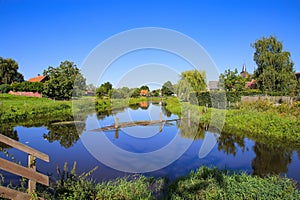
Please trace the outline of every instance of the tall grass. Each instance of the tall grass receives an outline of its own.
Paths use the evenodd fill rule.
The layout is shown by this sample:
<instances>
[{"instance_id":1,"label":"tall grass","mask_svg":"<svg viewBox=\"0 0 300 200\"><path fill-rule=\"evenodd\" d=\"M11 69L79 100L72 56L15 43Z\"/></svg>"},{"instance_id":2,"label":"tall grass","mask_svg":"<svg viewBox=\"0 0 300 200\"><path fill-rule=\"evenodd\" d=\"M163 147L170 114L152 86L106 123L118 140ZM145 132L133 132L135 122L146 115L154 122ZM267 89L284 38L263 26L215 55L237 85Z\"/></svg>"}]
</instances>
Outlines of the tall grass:
<instances>
[{"instance_id":1,"label":"tall grass","mask_svg":"<svg viewBox=\"0 0 300 200\"><path fill-rule=\"evenodd\" d=\"M193 115L194 118L199 118L200 124L209 124L213 121L218 121L218 115L222 115L224 111L226 113L225 122L222 131L230 134L241 135L254 139L259 139L259 141L264 143L273 142L277 144L286 144L300 149L300 103L294 103L294 105L289 105L283 104L278 106L270 104L267 102L261 102L240 104L238 108L236 109L223 110L212 108L205 109L204 107L192 105L180 102L174 98L169 98L166 102L166 108L171 112L181 116L183 110L190 109L197 111L198 115Z\"/></svg>"},{"instance_id":2,"label":"tall grass","mask_svg":"<svg viewBox=\"0 0 300 200\"><path fill-rule=\"evenodd\" d=\"M62 172L59 172L61 178L56 182L52 182L50 188L38 188L38 194L47 199L114 199L118 200L125 199L211 199L300 199L300 193L296 188L295 184L291 179L283 178L276 176L269 176L264 178L248 175L244 173L239 174L226 171L219 170L215 168L202 167L185 176L179 178L169 183L164 179L147 178L141 175L134 175L122 178L118 178L114 180L97 183L87 177L90 173L77 176L75 171L76 163L69 173L66 163Z\"/></svg>"}]
</instances>

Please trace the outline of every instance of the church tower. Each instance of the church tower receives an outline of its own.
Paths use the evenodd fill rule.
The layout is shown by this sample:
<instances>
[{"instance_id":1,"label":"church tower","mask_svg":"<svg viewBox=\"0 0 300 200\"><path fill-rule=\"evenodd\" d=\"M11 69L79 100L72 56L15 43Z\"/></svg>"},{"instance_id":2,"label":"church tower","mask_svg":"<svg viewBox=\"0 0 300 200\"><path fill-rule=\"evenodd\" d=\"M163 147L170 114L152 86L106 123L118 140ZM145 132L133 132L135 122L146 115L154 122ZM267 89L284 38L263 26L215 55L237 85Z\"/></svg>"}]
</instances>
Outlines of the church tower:
<instances>
[{"instance_id":1,"label":"church tower","mask_svg":"<svg viewBox=\"0 0 300 200\"><path fill-rule=\"evenodd\" d=\"M244 62L242 69L242 70L240 74L240 76L244 78L248 78L249 76L249 75L246 69L246 65Z\"/></svg>"}]
</instances>

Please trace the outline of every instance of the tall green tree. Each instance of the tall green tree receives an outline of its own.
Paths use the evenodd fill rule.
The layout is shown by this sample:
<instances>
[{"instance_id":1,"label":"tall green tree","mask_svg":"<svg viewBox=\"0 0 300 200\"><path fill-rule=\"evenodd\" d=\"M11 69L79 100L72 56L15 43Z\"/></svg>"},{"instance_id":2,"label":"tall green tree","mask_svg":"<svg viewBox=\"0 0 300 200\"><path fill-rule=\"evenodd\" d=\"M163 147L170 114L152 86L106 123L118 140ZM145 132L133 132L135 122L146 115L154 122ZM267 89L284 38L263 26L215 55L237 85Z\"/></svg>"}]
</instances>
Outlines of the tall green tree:
<instances>
[{"instance_id":1,"label":"tall green tree","mask_svg":"<svg viewBox=\"0 0 300 200\"><path fill-rule=\"evenodd\" d=\"M174 94L174 88L171 82L169 81L168 81L164 83L162 87L162 95L169 96L173 94Z\"/></svg>"},{"instance_id":2,"label":"tall green tree","mask_svg":"<svg viewBox=\"0 0 300 200\"><path fill-rule=\"evenodd\" d=\"M219 78L219 82L222 87L227 91L240 91L244 89L245 87L246 78L244 78L238 74L238 70L235 68L234 72L229 69L225 70L225 72L220 74Z\"/></svg>"},{"instance_id":3,"label":"tall green tree","mask_svg":"<svg viewBox=\"0 0 300 200\"><path fill-rule=\"evenodd\" d=\"M112 88L112 84L110 82L106 82L102 84L101 84L99 88L96 89L96 95L98 98L109 97L110 97Z\"/></svg>"},{"instance_id":4,"label":"tall green tree","mask_svg":"<svg viewBox=\"0 0 300 200\"><path fill-rule=\"evenodd\" d=\"M0 58L0 84L10 84L13 82L23 82L24 80L24 78L22 74L18 72L19 67L17 62L14 60L9 58L5 59L1 57Z\"/></svg>"},{"instance_id":5,"label":"tall green tree","mask_svg":"<svg viewBox=\"0 0 300 200\"><path fill-rule=\"evenodd\" d=\"M295 92L296 86L296 81L294 69L293 67L294 65L290 58L291 54L287 51L284 51L282 42L278 41L275 36L271 36L267 38L264 37L256 41L252 46L255 50L254 57L254 61L256 62L257 68L254 73L254 78L256 78L259 88L266 93L271 92L279 92L283 94L290 94Z\"/></svg>"},{"instance_id":6,"label":"tall green tree","mask_svg":"<svg viewBox=\"0 0 300 200\"><path fill-rule=\"evenodd\" d=\"M188 70L181 73L181 77L180 79L176 85L176 93L181 100L185 101L189 101L191 92L192 93L196 93L204 91L206 91L206 76L205 71L192 70Z\"/></svg>"},{"instance_id":7,"label":"tall green tree","mask_svg":"<svg viewBox=\"0 0 300 200\"><path fill-rule=\"evenodd\" d=\"M146 85L144 85L140 87L140 90L145 90L150 91L149 87Z\"/></svg>"},{"instance_id":8,"label":"tall green tree","mask_svg":"<svg viewBox=\"0 0 300 200\"><path fill-rule=\"evenodd\" d=\"M67 61L63 61L65 62L61 62L60 66L55 68L56 67L53 67L49 66L47 70L44 70L43 74L49 77L49 79L45 84L43 93L49 97L52 98L65 99L69 99L73 96L79 96L83 95L85 90L86 90L86 80L83 76L80 71L73 62Z\"/></svg>"}]
</instances>

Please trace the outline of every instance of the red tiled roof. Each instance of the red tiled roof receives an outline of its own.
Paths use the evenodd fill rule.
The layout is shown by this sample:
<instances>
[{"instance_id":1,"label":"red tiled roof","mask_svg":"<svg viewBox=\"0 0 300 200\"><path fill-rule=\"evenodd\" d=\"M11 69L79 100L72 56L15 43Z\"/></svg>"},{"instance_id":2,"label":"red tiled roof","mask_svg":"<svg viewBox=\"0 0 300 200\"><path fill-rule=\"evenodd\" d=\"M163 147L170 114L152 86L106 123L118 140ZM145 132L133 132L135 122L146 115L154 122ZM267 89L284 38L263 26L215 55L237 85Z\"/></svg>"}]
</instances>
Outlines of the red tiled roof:
<instances>
[{"instance_id":1,"label":"red tiled roof","mask_svg":"<svg viewBox=\"0 0 300 200\"><path fill-rule=\"evenodd\" d=\"M32 82L41 82L47 77L45 76L38 76L36 77L31 78L27 81Z\"/></svg>"}]
</instances>

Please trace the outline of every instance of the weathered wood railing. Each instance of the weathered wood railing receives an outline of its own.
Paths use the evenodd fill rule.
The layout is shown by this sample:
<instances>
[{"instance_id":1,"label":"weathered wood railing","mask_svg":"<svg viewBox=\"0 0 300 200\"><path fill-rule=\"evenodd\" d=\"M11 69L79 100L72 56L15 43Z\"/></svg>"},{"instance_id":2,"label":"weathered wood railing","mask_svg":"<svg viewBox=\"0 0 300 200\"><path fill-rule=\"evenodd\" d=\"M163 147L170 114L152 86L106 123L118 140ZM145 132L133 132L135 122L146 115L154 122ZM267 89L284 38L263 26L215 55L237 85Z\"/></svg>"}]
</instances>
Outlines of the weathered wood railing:
<instances>
[{"instance_id":1,"label":"weathered wood railing","mask_svg":"<svg viewBox=\"0 0 300 200\"><path fill-rule=\"evenodd\" d=\"M49 186L49 177L36 171L36 157L49 163L49 156L36 150L21 143L10 138L0 134L0 142L4 143L10 146L27 153L28 155L28 167L25 167L1 158L0 159L0 169L26 178L28 179L28 193L26 193L11 189L6 187L0 186L0 197L12 199L31 199L31 194L35 192L37 182L47 186Z\"/></svg>"}]
</instances>

